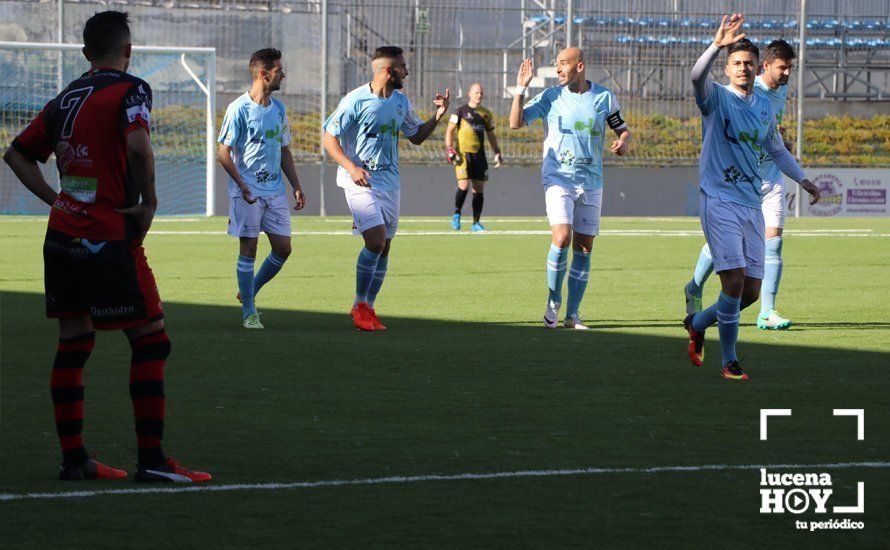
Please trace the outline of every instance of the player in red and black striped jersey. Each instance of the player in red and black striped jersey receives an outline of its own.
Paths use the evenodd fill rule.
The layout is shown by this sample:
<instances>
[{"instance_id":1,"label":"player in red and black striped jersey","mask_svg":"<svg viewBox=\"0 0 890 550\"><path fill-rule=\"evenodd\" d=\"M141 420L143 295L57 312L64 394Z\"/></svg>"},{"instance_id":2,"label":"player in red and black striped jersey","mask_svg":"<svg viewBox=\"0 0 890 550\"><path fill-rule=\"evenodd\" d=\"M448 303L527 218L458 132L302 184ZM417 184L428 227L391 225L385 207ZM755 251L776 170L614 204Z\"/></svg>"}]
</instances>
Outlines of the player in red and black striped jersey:
<instances>
[{"instance_id":1,"label":"player in red and black striped jersey","mask_svg":"<svg viewBox=\"0 0 890 550\"><path fill-rule=\"evenodd\" d=\"M83 369L94 345L94 329L124 329L132 348L130 391L135 413L138 450L137 481L207 481L211 475L187 470L165 456L162 447L165 407L163 368L170 351L158 290L141 244L152 222L157 205L154 182L154 159L149 135L152 93L148 83L127 73L132 48L127 13L108 11L91 16L84 27L84 53L92 68L70 84L39 113L4 154L4 159L24 185L51 207L44 249L44 262L47 316L59 319L60 339L50 381L56 421L63 457L60 479L126 478L127 472L105 466L88 456L83 443ZM58 194L44 179L36 163L45 163L55 153L61 188Z\"/></svg>"}]
</instances>

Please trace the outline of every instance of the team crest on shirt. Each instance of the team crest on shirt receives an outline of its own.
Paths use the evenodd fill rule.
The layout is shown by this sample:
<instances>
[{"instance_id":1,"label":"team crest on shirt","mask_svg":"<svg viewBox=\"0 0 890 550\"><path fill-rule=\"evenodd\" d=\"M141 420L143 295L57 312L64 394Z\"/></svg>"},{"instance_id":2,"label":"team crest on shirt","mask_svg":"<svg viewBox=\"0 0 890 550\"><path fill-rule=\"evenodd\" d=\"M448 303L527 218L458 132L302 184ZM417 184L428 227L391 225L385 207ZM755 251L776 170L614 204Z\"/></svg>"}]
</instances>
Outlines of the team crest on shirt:
<instances>
[{"instance_id":1,"label":"team crest on shirt","mask_svg":"<svg viewBox=\"0 0 890 550\"><path fill-rule=\"evenodd\" d=\"M575 157L574 153L568 150L564 150L559 153L559 162L564 165L569 166L574 165Z\"/></svg>"},{"instance_id":2,"label":"team crest on shirt","mask_svg":"<svg viewBox=\"0 0 890 550\"><path fill-rule=\"evenodd\" d=\"M404 117L405 115L405 110L403 105L399 105L397 108L397 112L400 117Z\"/></svg>"},{"instance_id":3,"label":"team crest on shirt","mask_svg":"<svg viewBox=\"0 0 890 550\"><path fill-rule=\"evenodd\" d=\"M269 172L264 168L262 168L255 173L255 177L258 184L263 184L268 182L270 177Z\"/></svg>"},{"instance_id":4,"label":"team crest on shirt","mask_svg":"<svg viewBox=\"0 0 890 550\"><path fill-rule=\"evenodd\" d=\"M742 175L740 171L734 166L729 166L723 170L725 181L727 183L731 183L736 184L742 180Z\"/></svg>"},{"instance_id":5,"label":"team crest on shirt","mask_svg":"<svg viewBox=\"0 0 890 550\"><path fill-rule=\"evenodd\" d=\"M767 125L769 124L769 115L767 111L762 111L761 114L761 120L762 124Z\"/></svg>"}]
</instances>

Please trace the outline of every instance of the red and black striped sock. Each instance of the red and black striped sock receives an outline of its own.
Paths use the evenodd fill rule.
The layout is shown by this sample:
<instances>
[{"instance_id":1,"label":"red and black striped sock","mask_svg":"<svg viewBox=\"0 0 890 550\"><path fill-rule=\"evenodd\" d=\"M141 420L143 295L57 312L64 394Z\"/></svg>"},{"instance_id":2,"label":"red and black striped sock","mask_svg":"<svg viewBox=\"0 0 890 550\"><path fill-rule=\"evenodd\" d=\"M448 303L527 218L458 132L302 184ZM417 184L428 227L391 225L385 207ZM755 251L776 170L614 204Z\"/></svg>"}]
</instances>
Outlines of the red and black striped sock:
<instances>
[{"instance_id":1,"label":"red and black striped sock","mask_svg":"<svg viewBox=\"0 0 890 550\"><path fill-rule=\"evenodd\" d=\"M89 458L84 446L82 437L84 409L84 388L82 379L83 369L95 345L95 332L90 332L70 338L60 338L51 376L51 394L53 402L56 427L63 455L63 462L72 465L84 464Z\"/></svg>"},{"instance_id":2,"label":"red and black striped sock","mask_svg":"<svg viewBox=\"0 0 890 550\"><path fill-rule=\"evenodd\" d=\"M155 467L165 463L166 459L161 446L163 436L165 413L164 374L164 366L171 349L171 345L165 329L139 337L131 341L132 354L130 380L129 388L134 410L139 464L144 467Z\"/></svg>"}]
</instances>

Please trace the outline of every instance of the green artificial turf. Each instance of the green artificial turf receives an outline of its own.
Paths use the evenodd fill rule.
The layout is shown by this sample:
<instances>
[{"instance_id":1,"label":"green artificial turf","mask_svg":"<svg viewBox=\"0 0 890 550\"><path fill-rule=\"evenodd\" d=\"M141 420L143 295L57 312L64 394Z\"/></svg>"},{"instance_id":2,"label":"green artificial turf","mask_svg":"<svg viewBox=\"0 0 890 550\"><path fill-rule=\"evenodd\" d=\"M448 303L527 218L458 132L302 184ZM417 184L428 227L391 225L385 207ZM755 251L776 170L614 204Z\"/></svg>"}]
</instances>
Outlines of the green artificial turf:
<instances>
[{"instance_id":1,"label":"green artificial turf","mask_svg":"<svg viewBox=\"0 0 890 550\"><path fill-rule=\"evenodd\" d=\"M384 477L508 473L495 479L425 480L167 494L112 494L76 498L0 500L0 539L5 547L196 546L618 546L881 546L890 535L890 419L890 220L791 219L786 227L784 275L776 307L796 324L786 332L764 332L754 327L758 305L743 313L738 350L751 380L735 383L721 379L716 329L708 331L705 366L692 368L685 355L683 286L690 276L703 241L697 220L605 218L596 244L582 315L593 331L546 330L540 322L546 297L545 262L549 238L545 219L488 219L488 234L451 233L448 218L408 218L401 223L376 309L389 331L358 334L349 320L359 239L349 236L351 219L295 218L294 255L256 299L266 330L242 330L235 278L236 241L224 235L225 218L157 220L145 246L163 298L173 351L167 365L167 452L188 466L212 472L211 486L372 479ZM48 384L57 333L43 312L42 243L46 221L38 218L0 217L0 317L0 495L145 488L130 481L64 483L55 479L59 456ZM129 349L121 332L101 333L85 372L87 449L105 463L134 471L135 439L128 391ZM854 505L857 481L865 481L865 515L760 515L760 464L813 464L881 461L885 466L798 470L831 472L834 493L828 505ZM834 518L865 521L864 531L800 532L794 523ZM761 408L792 408L792 417L771 419L768 441L758 439ZM834 408L865 408L865 441L856 440L856 419L831 415ZM753 468L645 472L648 468L723 464ZM620 470L516 477L515 472L588 468ZM716 277L706 286L705 306L717 297ZM258 262L268 251L268 242L261 242Z\"/></svg>"}]
</instances>

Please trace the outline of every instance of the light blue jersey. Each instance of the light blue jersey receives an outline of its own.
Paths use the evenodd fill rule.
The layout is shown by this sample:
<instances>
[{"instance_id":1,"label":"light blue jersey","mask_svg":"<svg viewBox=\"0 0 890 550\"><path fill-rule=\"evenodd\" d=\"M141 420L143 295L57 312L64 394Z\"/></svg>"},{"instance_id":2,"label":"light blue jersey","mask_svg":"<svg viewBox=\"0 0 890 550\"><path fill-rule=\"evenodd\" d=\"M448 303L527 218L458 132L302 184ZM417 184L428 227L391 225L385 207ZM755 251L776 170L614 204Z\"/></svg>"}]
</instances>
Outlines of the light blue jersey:
<instances>
[{"instance_id":1,"label":"light blue jersey","mask_svg":"<svg viewBox=\"0 0 890 550\"><path fill-rule=\"evenodd\" d=\"M281 170L281 148L288 145L290 141L290 133L284 104L272 97L269 105L265 107L253 101L247 92L228 105L220 131L218 142L232 147L232 158L239 173L254 197L275 196L286 193ZM230 178L228 186L228 196L233 197L241 196L242 192L236 183Z\"/></svg>"},{"instance_id":2,"label":"light blue jersey","mask_svg":"<svg viewBox=\"0 0 890 550\"><path fill-rule=\"evenodd\" d=\"M621 119L617 100L610 90L588 81L589 89L583 93L573 93L565 86L553 86L533 98L523 107L523 120L527 125L539 118L543 120L545 138L543 146L542 181L544 185L559 185L566 188L591 190L603 188L602 159L606 128L619 129L626 126Z\"/></svg>"},{"instance_id":3,"label":"light blue jersey","mask_svg":"<svg viewBox=\"0 0 890 550\"><path fill-rule=\"evenodd\" d=\"M696 98L697 104L702 114L702 148L700 156L699 173L701 190L709 196L760 209L761 205L761 159L767 157L764 145L767 139L776 139L775 120L772 104L764 96L755 93L745 97L712 81L707 81L707 94L704 99Z\"/></svg>"},{"instance_id":4,"label":"light blue jersey","mask_svg":"<svg viewBox=\"0 0 890 550\"><path fill-rule=\"evenodd\" d=\"M407 137L415 135L422 124L405 95L395 89L388 98L377 97L371 90L370 84L365 84L346 95L340 102L337 108L324 123L323 128L338 139L343 150L350 160L370 173L371 188L382 190L395 190L400 188L398 161L398 146L399 130ZM343 166L338 168L337 185L344 188L357 187Z\"/></svg>"},{"instance_id":5,"label":"light blue jersey","mask_svg":"<svg viewBox=\"0 0 890 550\"><path fill-rule=\"evenodd\" d=\"M775 89L769 88L763 81L759 75L755 80L755 93L764 97L769 100L772 105L775 116L775 122L777 126L781 126L786 104L788 93L788 85L782 85ZM782 181L783 176L781 170L776 166L771 157L764 152L764 157L761 169L763 180L767 182L777 182Z\"/></svg>"}]
</instances>

